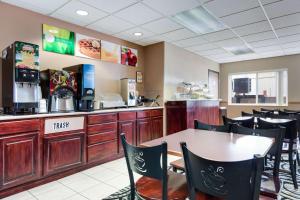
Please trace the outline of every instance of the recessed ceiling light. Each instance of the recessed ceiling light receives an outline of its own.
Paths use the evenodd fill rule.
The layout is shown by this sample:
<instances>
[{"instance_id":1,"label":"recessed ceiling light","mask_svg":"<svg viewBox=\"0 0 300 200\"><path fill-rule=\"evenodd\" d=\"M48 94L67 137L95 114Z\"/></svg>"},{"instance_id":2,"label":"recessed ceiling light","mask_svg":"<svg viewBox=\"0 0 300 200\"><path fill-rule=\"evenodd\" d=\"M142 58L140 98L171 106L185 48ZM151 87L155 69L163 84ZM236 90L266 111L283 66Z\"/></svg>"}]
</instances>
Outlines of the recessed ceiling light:
<instances>
[{"instance_id":1,"label":"recessed ceiling light","mask_svg":"<svg viewBox=\"0 0 300 200\"><path fill-rule=\"evenodd\" d=\"M251 48L244 46L237 46L233 47L224 47L224 49L230 52L235 55L241 55L254 53L254 52Z\"/></svg>"},{"instance_id":2,"label":"recessed ceiling light","mask_svg":"<svg viewBox=\"0 0 300 200\"><path fill-rule=\"evenodd\" d=\"M87 11L83 10L77 10L76 13L81 16L87 16L89 13Z\"/></svg>"},{"instance_id":3,"label":"recessed ceiling light","mask_svg":"<svg viewBox=\"0 0 300 200\"><path fill-rule=\"evenodd\" d=\"M174 19L179 23L194 32L200 34L204 34L221 30L225 29L225 25L221 22L213 15L209 12L204 8L204 7L200 6L190 10L184 11L173 16L173 20Z\"/></svg>"},{"instance_id":4,"label":"recessed ceiling light","mask_svg":"<svg viewBox=\"0 0 300 200\"><path fill-rule=\"evenodd\" d=\"M139 37L143 35L144 34L140 32L136 32L134 33L133 34L133 35Z\"/></svg>"}]
</instances>

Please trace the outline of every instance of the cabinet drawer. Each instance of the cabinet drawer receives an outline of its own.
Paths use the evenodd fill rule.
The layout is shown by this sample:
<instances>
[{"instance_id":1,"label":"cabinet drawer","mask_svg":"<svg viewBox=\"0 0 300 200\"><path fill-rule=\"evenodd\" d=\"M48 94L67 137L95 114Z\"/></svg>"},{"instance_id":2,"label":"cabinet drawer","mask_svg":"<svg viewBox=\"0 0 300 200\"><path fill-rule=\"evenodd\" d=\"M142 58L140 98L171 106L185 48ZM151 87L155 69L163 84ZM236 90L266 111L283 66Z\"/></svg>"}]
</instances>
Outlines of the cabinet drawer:
<instances>
[{"instance_id":1,"label":"cabinet drawer","mask_svg":"<svg viewBox=\"0 0 300 200\"><path fill-rule=\"evenodd\" d=\"M103 132L117 131L117 122L112 122L114 123L110 123L100 124L88 126L88 134L105 133Z\"/></svg>"},{"instance_id":2,"label":"cabinet drawer","mask_svg":"<svg viewBox=\"0 0 300 200\"><path fill-rule=\"evenodd\" d=\"M108 132L100 133L92 135L89 135L88 138L88 145L92 145L98 143L105 142L110 140L114 140L117 139L117 132L115 131L110 131Z\"/></svg>"},{"instance_id":3,"label":"cabinet drawer","mask_svg":"<svg viewBox=\"0 0 300 200\"><path fill-rule=\"evenodd\" d=\"M0 135L3 134L12 134L19 133L32 132L39 131L40 129L40 120L36 119L32 120L24 120L16 121L0 122Z\"/></svg>"},{"instance_id":4,"label":"cabinet drawer","mask_svg":"<svg viewBox=\"0 0 300 200\"><path fill-rule=\"evenodd\" d=\"M148 118L152 115L151 114L150 110L147 110L143 111L138 111L137 114L137 118L139 119L144 118Z\"/></svg>"},{"instance_id":5,"label":"cabinet drawer","mask_svg":"<svg viewBox=\"0 0 300 200\"><path fill-rule=\"evenodd\" d=\"M91 115L88 116L88 124L99 124L103 123L116 122L117 120L117 113L109 113L107 114Z\"/></svg>"},{"instance_id":6,"label":"cabinet drawer","mask_svg":"<svg viewBox=\"0 0 300 200\"><path fill-rule=\"evenodd\" d=\"M162 116L163 114L163 110L161 109L154 109L156 110L151 110L151 117L153 117Z\"/></svg>"},{"instance_id":7,"label":"cabinet drawer","mask_svg":"<svg viewBox=\"0 0 300 200\"><path fill-rule=\"evenodd\" d=\"M122 112L118 113L118 120L121 121L126 121L135 120L136 118L136 112Z\"/></svg>"},{"instance_id":8,"label":"cabinet drawer","mask_svg":"<svg viewBox=\"0 0 300 200\"><path fill-rule=\"evenodd\" d=\"M117 155L117 140L112 140L114 141L111 141L94 145L88 147L88 162L92 162L105 160L108 159L114 155Z\"/></svg>"}]
</instances>

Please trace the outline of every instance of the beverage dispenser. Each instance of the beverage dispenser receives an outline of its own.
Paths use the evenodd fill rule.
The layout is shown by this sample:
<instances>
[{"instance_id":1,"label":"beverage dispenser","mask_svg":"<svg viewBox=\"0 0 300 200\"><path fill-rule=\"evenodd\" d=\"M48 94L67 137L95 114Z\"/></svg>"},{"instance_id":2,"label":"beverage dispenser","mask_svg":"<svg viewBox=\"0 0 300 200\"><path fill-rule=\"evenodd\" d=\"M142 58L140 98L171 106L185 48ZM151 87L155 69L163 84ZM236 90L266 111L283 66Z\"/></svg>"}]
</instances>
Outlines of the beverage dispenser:
<instances>
[{"instance_id":1,"label":"beverage dispenser","mask_svg":"<svg viewBox=\"0 0 300 200\"><path fill-rule=\"evenodd\" d=\"M130 106L135 106L137 105L136 90L136 83L135 79L126 78L122 78L124 79L121 79L121 95L127 106L132 107Z\"/></svg>"}]
</instances>

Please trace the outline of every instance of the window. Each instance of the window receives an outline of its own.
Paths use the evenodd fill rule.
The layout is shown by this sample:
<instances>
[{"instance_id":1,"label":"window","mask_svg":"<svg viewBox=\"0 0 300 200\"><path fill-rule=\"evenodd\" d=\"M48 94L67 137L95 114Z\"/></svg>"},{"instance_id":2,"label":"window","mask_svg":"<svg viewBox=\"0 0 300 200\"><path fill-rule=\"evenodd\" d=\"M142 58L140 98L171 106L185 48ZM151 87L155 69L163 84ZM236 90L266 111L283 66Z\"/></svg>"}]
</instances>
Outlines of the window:
<instances>
[{"instance_id":1,"label":"window","mask_svg":"<svg viewBox=\"0 0 300 200\"><path fill-rule=\"evenodd\" d=\"M275 71L268 71L256 72L233 74L229 75L229 104L240 104L251 105L255 104L262 105L287 105L288 103L287 97L288 93L288 79L287 70L279 70Z\"/></svg>"}]
</instances>

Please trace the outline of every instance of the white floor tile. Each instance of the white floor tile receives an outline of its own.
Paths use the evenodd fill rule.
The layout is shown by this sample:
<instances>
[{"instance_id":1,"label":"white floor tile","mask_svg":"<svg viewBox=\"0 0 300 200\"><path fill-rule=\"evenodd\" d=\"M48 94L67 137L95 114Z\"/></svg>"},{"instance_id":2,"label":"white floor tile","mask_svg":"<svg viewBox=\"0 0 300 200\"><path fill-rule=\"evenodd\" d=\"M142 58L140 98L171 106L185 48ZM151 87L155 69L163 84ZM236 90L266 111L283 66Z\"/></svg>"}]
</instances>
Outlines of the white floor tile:
<instances>
[{"instance_id":1,"label":"white floor tile","mask_svg":"<svg viewBox=\"0 0 300 200\"><path fill-rule=\"evenodd\" d=\"M98 181L93 178L89 177L89 176L82 173L79 173L72 175L59 180L57 181L77 192L79 192L89 188L95 185L99 184L99 181Z\"/></svg>"},{"instance_id":2,"label":"white floor tile","mask_svg":"<svg viewBox=\"0 0 300 200\"><path fill-rule=\"evenodd\" d=\"M63 200L89 200L89 199L81 195L77 194L75 195L70 197L66 199Z\"/></svg>"},{"instance_id":3,"label":"white floor tile","mask_svg":"<svg viewBox=\"0 0 300 200\"><path fill-rule=\"evenodd\" d=\"M61 184L59 182L55 181L52 182L36 187L29 190L31 194L35 195L34 196L44 193L48 192L52 190L54 190L60 188Z\"/></svg>"},{"instance_id":4,"label":"white floor tile","mask_svg":"<svg viewBox=\"0 0 300 200\"><path fill-rule=\"evenodd\" d=\"M105 168L101 165L95 167L82 171L81 173L88 175L93 175L99 173L101 173L104 169L108 169L106 168Z\"/></svg>"},{"instance_id":5,"label":"white floor tile","mask_svg":"<svg viewBox=\"0 0 300 200\"><path fill-rule=\"evenodd\" d=\"M99 200L108 196L113 193L117 192L119 190L111 186L107 185L103 183L101 183L99 184L94 186L88 189L81 192L79 193L83 196L89 199L90 200Z\"/></svg>"},{"instance_id":6,"label":"white floor tile","mask_svg":"<svg viewBox=\"0 0 300 200\"><path fill-rule=\"evenodd\" d=\"M109 185L110 185L116 188L121 189L129 185L130 185L130 181L128 176L126 175L122 175L124 174L120 175L116 177L105 182L106 183Z\"/></svg>"},{"instance_id":7,"label":"white floor tile","mask_svg":"<svg viewBox=\"0 0 300 200\"><path fill-rule=\"evenodd\" d=\"M88 175L100 181L105 182L121 175L121 173L110 169L103 168L102 171L98 171L98 172L94 174L93 174Z\"/></svg>"},{"instance_id":8,"label":"white floor tile","mask_svg":"<svg viewBox=\"0 0 300 200\"><path fill-rule=\"evenodd\" d=\"M34 196L29 193L30 192L24 191L26 192L22 192L8 197L1 200L35 200Z\"/></svg>"}]
</instances>

